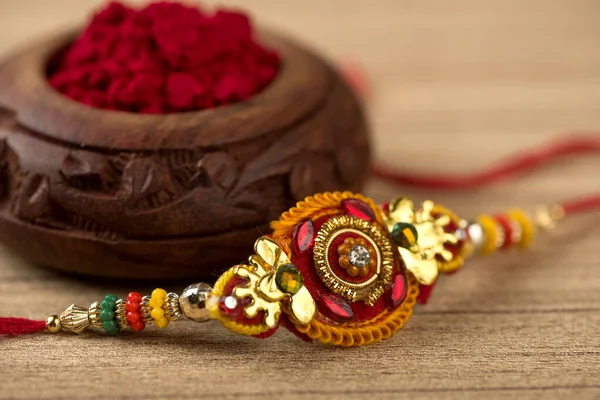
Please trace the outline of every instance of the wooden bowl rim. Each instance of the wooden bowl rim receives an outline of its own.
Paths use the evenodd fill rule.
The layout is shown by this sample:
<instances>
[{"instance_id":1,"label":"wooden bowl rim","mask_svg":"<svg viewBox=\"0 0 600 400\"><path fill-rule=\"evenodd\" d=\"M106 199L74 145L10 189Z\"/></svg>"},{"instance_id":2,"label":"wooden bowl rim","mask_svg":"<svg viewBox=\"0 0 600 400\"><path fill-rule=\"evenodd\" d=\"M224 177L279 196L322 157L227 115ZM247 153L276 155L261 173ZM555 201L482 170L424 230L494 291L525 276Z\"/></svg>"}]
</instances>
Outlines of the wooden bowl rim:
<instances>
[{"instance_id":1,"label":"wooden bowl rim","mask_svg":"<svg viewBox=\"0 0 600 400\"><path fill-rule=\"evenodd\" d=\"M70 99L52 88L47 79L47 66L53 56L75 38L78 30L67 30L25 48L0 66L0 106L15 114L19 124L35 133L75 148L88 148L108 152L133 151L155 151L161 149L186 149L207 146L217 146L256 138L270 133L284 130L316 109L324 100L331 89L330 69L324 62L311 52L280 35L260 29L258 34L263 43L277 50L283 56L280 71L274 81L262 91L248 100L226 106L191 112L153 115L98 109Z\"/></svg>"}]
</instances>

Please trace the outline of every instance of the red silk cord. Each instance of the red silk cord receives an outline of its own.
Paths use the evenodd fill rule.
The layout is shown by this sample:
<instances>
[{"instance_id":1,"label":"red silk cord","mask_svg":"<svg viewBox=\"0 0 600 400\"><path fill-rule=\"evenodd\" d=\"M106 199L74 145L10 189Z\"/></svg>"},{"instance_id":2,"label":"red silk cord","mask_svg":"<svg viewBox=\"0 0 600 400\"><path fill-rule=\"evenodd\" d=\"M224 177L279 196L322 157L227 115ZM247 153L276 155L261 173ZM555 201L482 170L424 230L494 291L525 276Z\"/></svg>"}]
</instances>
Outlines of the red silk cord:
<instances>
[{"instance_id":1,"label":"red silk cord","mask_svg":"<svg viewBox=\"0 0 600 400\"><path fill-rule=\"evenodd\" d=\"M600 152L600 132L570 132L564 134L564 138L548 145L512 156L487 169L468 174L457 175L443 174L426 174L415 172L404 172L397 168L382 164L377 164L372 168L373 175L381 179L397 184L431 189L450 190L471 189L484 187L526 172L560 158ZM367 102L371 98L372 90L366 75L360 65L354 62L344 61L340 63L340 71L357 95ZM568 201L560 205L566 215L589 211L600 208L600 194L593 194L584 197Z\"/></svg>"},{"instance_id":2,"label":"red silk cord","mask_svg":"<svg viewBox=\"0 0 600 400\"><path fill-rule=\"evenodd\" d=\"M600 153L600 135L592 136L578 136L573 133L565 134L565 138L541 147L508 158L489 168L463 175L438 174L428 174L404 172L385 165L374 165L373 174L377 177L401 185L411 186L434 189L447 190L473 189L487 186L495 183L529 171L564 157L581 155L589 153ZM594 194L582 198L571 200L561 205L566 215L587 211L600 208L600 194Z\"/></svg>"},{"instance_id":3,"label":"red silk cord","mask_svg":"<svg viewBox=\"0 0 600 400\"><path fill-rule=\"evenodd\" d=\"M17 336L28 334L41 332L46 329L46 325L45 321L38 321L21 318L13 318L10 317L6 318L0 318L0 335Z\"/></svg>"}]
</instances>

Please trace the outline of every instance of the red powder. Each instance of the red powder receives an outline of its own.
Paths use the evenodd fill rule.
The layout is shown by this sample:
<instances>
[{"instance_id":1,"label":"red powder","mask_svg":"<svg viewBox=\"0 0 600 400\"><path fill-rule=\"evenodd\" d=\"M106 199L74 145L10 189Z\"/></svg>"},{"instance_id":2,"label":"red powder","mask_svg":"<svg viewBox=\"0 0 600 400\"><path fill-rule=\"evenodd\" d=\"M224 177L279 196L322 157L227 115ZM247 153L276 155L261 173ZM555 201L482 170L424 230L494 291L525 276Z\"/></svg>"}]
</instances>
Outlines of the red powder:
<instances>
[{"instance_id":1,"label":"red powder","mask_svg":"<svg viewBox=\"0 0 600 400\"><path fill-rule=\"evenodd\" d=\"M198 9L175 3L162 2L149 5L142 10L135 10L118 3L111 3L94 16L90 24L50 70L49 79L52 86L70 98L94 107L142 113L170 113L206 109L247 99L263 89L276 76L280 60L276 53L263 47L255 40L248 16L236 12L221 10L209 15Z\"/></svg>"}]
</instances>

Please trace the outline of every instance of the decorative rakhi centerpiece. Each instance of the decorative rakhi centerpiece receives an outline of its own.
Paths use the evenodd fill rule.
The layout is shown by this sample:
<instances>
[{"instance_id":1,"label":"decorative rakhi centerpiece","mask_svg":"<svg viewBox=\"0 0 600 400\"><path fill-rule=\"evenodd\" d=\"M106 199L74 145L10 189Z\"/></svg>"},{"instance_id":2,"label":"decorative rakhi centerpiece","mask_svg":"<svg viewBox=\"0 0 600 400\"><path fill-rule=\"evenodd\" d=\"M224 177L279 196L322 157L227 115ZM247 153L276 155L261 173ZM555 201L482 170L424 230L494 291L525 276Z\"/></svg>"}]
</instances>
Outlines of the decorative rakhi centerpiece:
<instances>
[{"instance_id":1,"label":"decorative rakhi centerpiece","mask_svg":"<svg viewBox=\"0 0 600 400\"><path fill-rule=\"evenodd\" d=\"M225 272L217 282L208 306L212 317L220 320L228 328L238 333L262 337L270 336L281 323L305 340L317 340L329 344L354 346L384 339L398 331L410 316L419 292L419 284L432 285L439 271L449 271L459 268L467 251L465 235L456 235L465 229L458 227L456 216L448 210L431 202L424 203L422 209L415 210L412 202L405 198L397 199L382 209L369 198L347 192L319 194L305 199L272 223L272 235L260 238L255 245L255 253L246 264L238 265Z\"/></svg>"}]
</instances>

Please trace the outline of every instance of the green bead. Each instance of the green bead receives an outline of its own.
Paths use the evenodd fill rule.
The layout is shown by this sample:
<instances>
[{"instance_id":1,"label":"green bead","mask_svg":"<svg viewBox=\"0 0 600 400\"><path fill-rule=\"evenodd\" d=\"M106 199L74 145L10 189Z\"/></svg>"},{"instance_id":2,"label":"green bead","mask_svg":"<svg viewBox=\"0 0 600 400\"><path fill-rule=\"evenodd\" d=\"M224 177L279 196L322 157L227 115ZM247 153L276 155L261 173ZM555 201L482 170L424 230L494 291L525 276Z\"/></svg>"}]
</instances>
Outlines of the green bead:
<instances>
[{"instance_id":1,"label":"green bead","mask_svg":"<svg viewBox=\"0 0 600 400\"><path fill-rule=\"evenodd\" d=\"M406 223L397 223L394 227L392 231L392 238L395 244L399 246L410 250L413 246L417 244L418 238L418 233L414 225Z\"/></svg>"},{"instance_id":2,"label":"green bead","mask_svg":"<svg viewBox=\"0 0 600 400\"><path fill-rule=\"evenodd\" d=\"M104 299L101 303L101 308L104 309L112 309L116 306L116 302L114 302L111 300Z\"/></svg>"},{"instance_id":3,"label":"green bead","mask_svg":"<svg viewBox=\"0 0 600 400\"><path fill-rule=\"evenodd\" d=\"M115 316L115 314L112 310L108 309L102 309L100 313L100 317L102 321L110 321L114 320Z\"/></svg>"},{"instance_id":4,"label":"green bead","mask_svg":"<svg viewBox=\"0 0 600 400\"><path fill-rule=\"evenodd\" d=\"M116 303L118 299L114 294L109 293L105 295L105 296L101 303L102 309L113 309L116 305Z\"/></svg>"},{"instance_id":5,"label":"green bead","mask_svg":"<svg viewBox=\"0 0 600 400\"><path fill-rule=\"evenodd\" d=\"M292 264L286 264L278 268L275 278L275 282L277 286L282 292L291 294L292 295L296 294L303 286L303 277L300 271Z\"/></svg>"},{"instance_id":6,"label":"green bead","mask_svg":"<svg viewBox=\"0 0 600 400\"><path fill-rule=\"evenodd\" d=\"M119 328L116 322L117 321L111 320L113 321L105 321L102 323L103 327L104 330L109 334L113 336L116 336L119 332Z\"/></svg>"},{"instance_id":7,"label":"green bead","mask_svg":"<svg viewBox=\"0 0 600 400\"><path fill-rule=\"evenodd\" d=\"M105 295L105 299L109 299L115 302L118 300L118 297L115 295L111 293L108 293Z\"/></svg>"}]
</instances>

